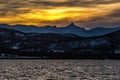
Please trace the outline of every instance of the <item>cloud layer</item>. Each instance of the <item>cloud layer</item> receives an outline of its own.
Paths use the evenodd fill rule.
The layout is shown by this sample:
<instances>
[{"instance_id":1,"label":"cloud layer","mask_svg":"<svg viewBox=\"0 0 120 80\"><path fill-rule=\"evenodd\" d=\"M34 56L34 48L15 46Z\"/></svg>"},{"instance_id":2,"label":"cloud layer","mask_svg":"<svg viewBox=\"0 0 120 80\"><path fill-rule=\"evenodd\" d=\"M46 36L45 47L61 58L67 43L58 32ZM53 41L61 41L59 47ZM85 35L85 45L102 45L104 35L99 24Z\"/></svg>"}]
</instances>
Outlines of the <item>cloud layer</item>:
<instances>
[{"instance_id":1,"label":"cloud layer","mask_svg":"<svg viewBox=\"0 0 120 80\"><path fill-rule=\"evenodd\" d=\"M120 0L0 0L0 23L3 23L13 25L19 24L30 25L44 26L45 25L52 25L61 26L66 25L71 22L74 22L80 26L82 26L88 28L100 26L107 27L111 27L120 26Z\"/></svg>"}]
</instances>

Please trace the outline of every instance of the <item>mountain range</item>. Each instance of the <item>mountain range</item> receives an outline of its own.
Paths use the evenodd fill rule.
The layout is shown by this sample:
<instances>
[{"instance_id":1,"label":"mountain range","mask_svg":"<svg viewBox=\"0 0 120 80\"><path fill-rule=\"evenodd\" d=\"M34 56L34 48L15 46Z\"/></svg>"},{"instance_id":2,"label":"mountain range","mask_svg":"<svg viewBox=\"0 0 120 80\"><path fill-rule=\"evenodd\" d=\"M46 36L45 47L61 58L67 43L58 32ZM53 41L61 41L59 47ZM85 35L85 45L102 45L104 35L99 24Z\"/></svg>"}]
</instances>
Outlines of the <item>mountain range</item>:
<instances>
[{"instance_id":1,"label":"mountain range","mask_svg":"<svg viewBox=\"0 0 120 80\"><path fill-rule=\"evenodd\" d=\"M92 53L89 55L87 55L87 57L92 55L92 57L97 54L98 55L96 57L100 56L101 54L99 56L98 54L101 53L103 55L107 54L107 56L113 53L120 53L120 28L95 28L90 30L86 30L77 26L73 23L71 23L71 24L65 27L60 28L48 26L46 27L35 27L19 26L13 26L13 27L3 24L0 25L0 58L5 57L7 54L7 58L12 56L14 55L31 56L49 56L54 55L49 53L57 53L57 56L63 54L60 58L66 55L68 56L72 54L72 56L76 55L79 56L78 54L82 55L81 54L86 56L85 53ZM56 58L56 55L54 54L55 55L54 57ZM60 31L62 32L59 32Z\"/></svg>"},{"instance_id":2,"label":"mountain range","mask_svg":"<svg viewBox=\"0 0 120 80\"><path fill-rule=\"evenodd\" d=\"M74 23L71 23L67 26L63 27L49 26L40 27L32 26L18 25L12 26L4 24L0 24L0 28L5 28L17 30L25 33L52 33L67 34L74 34L79 36L88 37L100 36L106 34L117 31L118 30L120 30L120 27L112 28L107 28L99 27L93 28L89 30L85 30L85 29L75 25Z\"/></svg>"}]
</instances>

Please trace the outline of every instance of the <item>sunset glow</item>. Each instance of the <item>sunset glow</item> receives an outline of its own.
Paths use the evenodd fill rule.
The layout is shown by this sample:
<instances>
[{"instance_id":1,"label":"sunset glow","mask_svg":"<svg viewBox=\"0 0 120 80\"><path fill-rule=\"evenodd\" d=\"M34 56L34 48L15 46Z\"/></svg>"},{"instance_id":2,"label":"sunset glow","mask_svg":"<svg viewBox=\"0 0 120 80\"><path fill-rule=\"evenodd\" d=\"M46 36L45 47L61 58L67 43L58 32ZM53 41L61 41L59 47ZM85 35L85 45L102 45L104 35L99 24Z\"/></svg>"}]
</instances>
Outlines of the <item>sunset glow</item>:
<instances>
[{"instance_id":1,"label":"sunset glow","mask_svg":"<svg viewBox=\"0 0 120 80\"><path fill-rule=\"evenodd\" d=\"M118 0L20 0L22 1L14 0L7 0L9 1L4 0L0 0L0 23L3 24L1 23L12 25L20 24L27 25L45 26L46 25L55 25L59 27L61 27L68 24L68 23L73 22L80 26L87 27L101 26L106 27L110 27L119 26L120 24L120 5L120 1Z\"/></svg>"}]
</instances>

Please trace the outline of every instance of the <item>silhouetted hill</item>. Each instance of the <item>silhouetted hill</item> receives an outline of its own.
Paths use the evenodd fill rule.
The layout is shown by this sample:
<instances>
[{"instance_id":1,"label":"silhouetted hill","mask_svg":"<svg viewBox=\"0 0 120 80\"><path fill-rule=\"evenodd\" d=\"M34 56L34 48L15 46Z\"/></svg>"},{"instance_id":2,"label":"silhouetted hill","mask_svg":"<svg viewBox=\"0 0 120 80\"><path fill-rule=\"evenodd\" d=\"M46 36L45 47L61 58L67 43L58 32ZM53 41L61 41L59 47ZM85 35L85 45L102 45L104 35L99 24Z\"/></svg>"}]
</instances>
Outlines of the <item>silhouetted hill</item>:
<instances>
[{"instance_id":1,"label":"silhouetted hill","mask_svg":"<svg viewBox=\"0 0 120 80\"><path fill-rule=\"evenodd\" d=\"M42 33L40 34L44 33L48 33L59 34L64 34L62 33L67 34L72 34L85 37L91 37L104 35L109 33L114 32L118 30L120 30L120 27L113 28L109 28L97 27L89 30L85 30L84 28L78 26L73 23L70 23L70 24L64 27L59 27L59 28L55 26L46 26L42 27L38 26L40 27L33 26L19 25L11 26L4 24L0 24L0 28L5 28L17 30L25 33Z\"/></svg>"},{"instance_id":2,"label":"silhouetted hill","mask_svg":"<svg viewBox=\"0 0 120 80\"><path fill-rule=\"evenodd\" d=\"M75 57L79 58L80 56L85 57L85 55L87 59L88 55L92 57L94 54L94 58L98 58L97 57L102 55L104 57L112 54L113 57L113 54L116 55L116 53L120 53L120 30L104 35L100 36L92 37L82 37L72 34L58 34L52 33L24 33L19 31L6 28L0 28L0 48L1 56L3 56L3 54L12 55L30 56L52 56L51 58L53 58L53 56L51 55L58 56L59 56L59 58L67 56L66 57L71 55L71 57L69 58ZM98 56L95 56L96 55Z\"/></svg>"}]
</instances>

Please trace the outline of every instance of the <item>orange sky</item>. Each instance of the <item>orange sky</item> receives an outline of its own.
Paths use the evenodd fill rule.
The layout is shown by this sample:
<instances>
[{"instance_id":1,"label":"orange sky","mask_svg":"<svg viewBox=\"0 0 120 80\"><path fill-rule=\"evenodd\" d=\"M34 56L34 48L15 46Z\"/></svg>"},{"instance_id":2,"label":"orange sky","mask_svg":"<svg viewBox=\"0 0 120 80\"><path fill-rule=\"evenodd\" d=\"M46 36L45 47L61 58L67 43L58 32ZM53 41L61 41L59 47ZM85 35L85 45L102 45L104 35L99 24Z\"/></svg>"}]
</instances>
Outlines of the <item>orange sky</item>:
<instances>
[{"instance_id":1,"label":"orange sky","mask_svg":"<svg viewBox=\"0 0 120 80\"><path fill-rule=\"evenodd\" d=\"M73 22L80 26L88 28L101 26L106 27L116 27L120 25L120 0L0 0L0 24L5 23L3 24L17 25L15 24L32 25L40 26L51 25L55 25L59 27L64 26L70 23L71 22Z\"/></svg>"}]
</instances>

